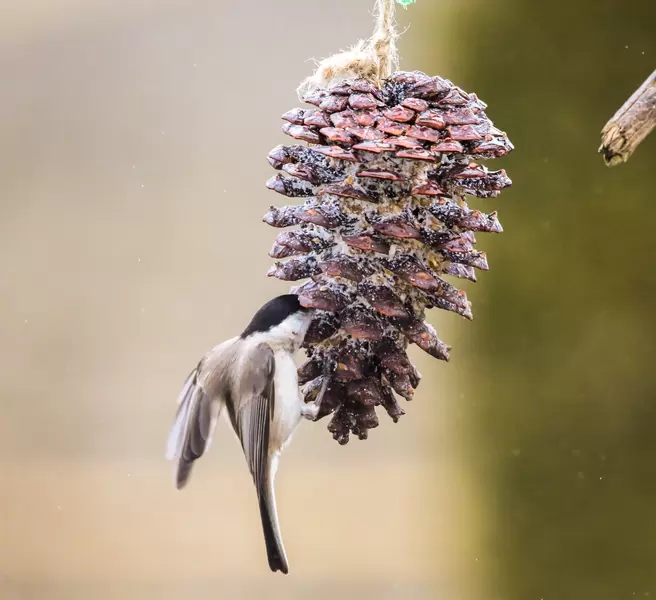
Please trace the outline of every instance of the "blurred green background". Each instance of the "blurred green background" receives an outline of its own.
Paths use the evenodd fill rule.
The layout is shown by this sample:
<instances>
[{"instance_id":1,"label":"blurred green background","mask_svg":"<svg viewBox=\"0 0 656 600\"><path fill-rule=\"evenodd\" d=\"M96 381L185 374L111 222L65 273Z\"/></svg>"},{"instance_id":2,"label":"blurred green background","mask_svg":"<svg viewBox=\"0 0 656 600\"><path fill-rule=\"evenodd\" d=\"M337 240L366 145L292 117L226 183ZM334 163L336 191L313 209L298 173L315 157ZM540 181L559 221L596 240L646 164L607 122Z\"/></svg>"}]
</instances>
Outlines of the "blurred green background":
<instances>
[{"instance_id":1,"label":"blurred green background","mask_svg":"<svg viewBox=\"0 0 656 600\"><path fill-rule=\"evenodd\" d=\"M263 301L287 288L264 277L274 232L259 221L270 204L280 201L262 185L271 173L264 156L281 141L279 114L298 104L294 87L313 67L308 60L346 47L371 32L370 0L283 0L245 3L203 0L7 0L0 9L0 402L0 598L6 600L277 598L350 598L472 600L614 600L656 596L656 374L654 241L656 137L647 139L628 163L609 170L596 152L602 125L656 66L656 3L579 0L571 2L421 0L400 14L402 67L445 75L489 104L488 114L516 145L514 154L489 166L506 168L515 186L497 198L471 203L487 211L498 208L505 234L478 236L493 269L467 288L476 315L473 324L446 313L430 315L442 338L454 346L451 364L438 364L413 351L425 378L407 414L397 426L384 417L368 441L339 448L321 424L302 426L286 455L278 477L278 505L292 572L285 578L268 573L254 494L238 445L224 426L186 493L175 493L163 452L178 390L191 365L213 344L235 333Z\"/></svg>"},{"instance_id":2,"label":"blurred green background","mask_svg":"<svg viewBox=\"0 0 656 600\"><path fill-rule=\"evenodd\" d=\"M517 150L504 162L515 188L496 202L506 234L484 241L493 270L471 291L476 320L468 330L458 374L467 390L462 408L466 431L466 450L484 508L478 538L488 586L487 599L613 599L656 596L656 336L656 273L653 268L656 243L652 230L656 212L653 175L656 164L656 136L649 137L627 164L609 170L596 153L599 128L656 67L656 2L574 1L549 3L509 0L459 8L452 24L468 41L452 75L484 98L494 119L509 132Z\"/></svg>"}]
</instances>

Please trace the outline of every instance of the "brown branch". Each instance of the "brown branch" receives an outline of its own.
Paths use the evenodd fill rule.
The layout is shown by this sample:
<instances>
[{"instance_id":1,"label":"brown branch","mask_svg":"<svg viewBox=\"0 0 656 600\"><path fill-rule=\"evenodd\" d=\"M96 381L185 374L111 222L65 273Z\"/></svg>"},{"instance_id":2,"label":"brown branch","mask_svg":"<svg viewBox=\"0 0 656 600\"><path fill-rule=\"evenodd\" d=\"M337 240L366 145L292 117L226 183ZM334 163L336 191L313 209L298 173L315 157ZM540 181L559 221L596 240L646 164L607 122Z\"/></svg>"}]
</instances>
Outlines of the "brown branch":
<instances>
[{"instance_id":1,"label":"brown branch","mask_svg":"<svg viewBox=\"0 0 656 600\"><path fill-rule=\"evenodd\" d=\"M626 162L640 144L656 125L656 72L655 70L605 125L602 131L602 143L599 150L608 166L613 166Z\"/></svg>"}]
</instances>

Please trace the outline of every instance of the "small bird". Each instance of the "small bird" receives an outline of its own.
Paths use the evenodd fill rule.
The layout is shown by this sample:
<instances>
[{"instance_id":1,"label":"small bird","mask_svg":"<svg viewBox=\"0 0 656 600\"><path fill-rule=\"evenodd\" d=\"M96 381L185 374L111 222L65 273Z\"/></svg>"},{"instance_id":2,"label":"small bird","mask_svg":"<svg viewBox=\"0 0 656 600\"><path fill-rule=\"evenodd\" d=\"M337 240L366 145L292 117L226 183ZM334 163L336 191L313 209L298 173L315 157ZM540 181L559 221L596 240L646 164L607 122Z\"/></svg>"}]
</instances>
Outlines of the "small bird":
<instances>
[{"instance_id":1,"label":"small bird","mask_svg":"<svg viewBox=\"0 0 656 600\"><path fill-rule=\"evenodd\" d=\"M182 489L188 482L194 462L204 454L209 447L218 417L225 406L231 424L241 443L256 488L269 565L272 571L288 574L288 563L280 532L274 492L274 479L281 453L302 417L313 420L317 418L325 384L314 402L304 404L299 391L295 354L302 344L313 315L313 310L302 307L296 295L288 294L272 299L259 309L241 335L228 340L212 349L200 362L187 378L180 395L174 424L168 439L167 458L176 461L175 478L177 489Z\"/></svg>"}]
</instances>

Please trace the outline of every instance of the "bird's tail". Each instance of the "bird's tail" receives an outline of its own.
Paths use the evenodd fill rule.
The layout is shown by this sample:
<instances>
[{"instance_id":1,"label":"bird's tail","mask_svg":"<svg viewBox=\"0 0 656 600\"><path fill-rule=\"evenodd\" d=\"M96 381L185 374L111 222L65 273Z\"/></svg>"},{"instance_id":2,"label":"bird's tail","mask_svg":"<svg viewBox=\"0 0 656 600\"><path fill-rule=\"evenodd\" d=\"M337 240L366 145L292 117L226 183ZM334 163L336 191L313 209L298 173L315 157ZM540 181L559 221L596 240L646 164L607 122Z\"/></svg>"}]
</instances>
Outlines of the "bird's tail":
<instances>
[{"instance_id":1,"label":"bird's tail","mask_svg":"<svg viewBox=\"0 0 656 600\"><path fill-rule=\"evenodd\" d=\"M273 572L280 571L284 574L287 574L289 569L286 555L282 540L278 518L276 504L274 486L274 480L277 463L277 458L274 458L266 479L266 484L263 489L258 490L258 496L260 512L269 566Z\"/></svg>"}]
</instances>

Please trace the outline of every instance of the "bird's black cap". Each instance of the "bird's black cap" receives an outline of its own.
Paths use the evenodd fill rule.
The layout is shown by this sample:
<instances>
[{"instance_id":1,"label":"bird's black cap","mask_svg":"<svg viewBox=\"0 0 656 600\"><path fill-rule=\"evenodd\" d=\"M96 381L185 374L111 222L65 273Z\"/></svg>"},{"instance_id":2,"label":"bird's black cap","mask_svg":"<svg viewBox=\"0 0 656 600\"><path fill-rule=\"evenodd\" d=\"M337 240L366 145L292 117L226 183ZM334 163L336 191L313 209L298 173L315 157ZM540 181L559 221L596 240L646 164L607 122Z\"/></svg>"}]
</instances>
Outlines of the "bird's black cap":
<instances>
[{"instance_id":1,"label":"bird's black cap","mask_svg":"<svg viewBox=\"0 0 656 600\"><path fill-rule=\"evenodd\" d=\"M262 306L256 313L247 327L241 335L241 339L258 332L265 332L278 325L291 315L300 311L304 312L310 309L302 307L296 294L286 294L274 298Z\"/></svg>"}]
</instances>

